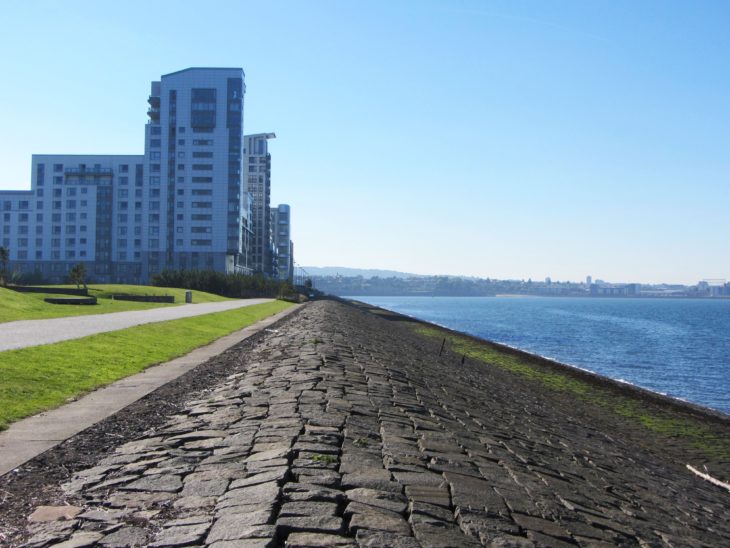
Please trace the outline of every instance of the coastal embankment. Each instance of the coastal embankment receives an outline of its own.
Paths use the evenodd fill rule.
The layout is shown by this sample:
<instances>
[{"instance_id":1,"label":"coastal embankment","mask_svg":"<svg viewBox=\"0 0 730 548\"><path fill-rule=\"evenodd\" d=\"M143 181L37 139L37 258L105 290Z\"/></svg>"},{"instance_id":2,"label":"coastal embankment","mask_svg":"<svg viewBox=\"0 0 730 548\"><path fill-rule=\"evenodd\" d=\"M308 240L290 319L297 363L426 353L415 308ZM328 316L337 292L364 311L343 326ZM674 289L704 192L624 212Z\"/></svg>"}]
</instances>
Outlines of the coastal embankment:
<instances>
[{"instance_id":1,"label":"coastal embankment","mask_svg":"<svg viewBox=\"0 0 730 548\"><path fill-rule=\"evenodd\" d=\"M269 330L223 354L1 479L3 502L0 533L10 545L29 541L38 547L69 540L73 545L230 546L471 546L577 546L624 545L721 546L730 540L730 492L688 470L687 465L725 482L730 475L730 422L725 416L368 305L332 300L313 301Z\"/></svg>"}]
</instances>

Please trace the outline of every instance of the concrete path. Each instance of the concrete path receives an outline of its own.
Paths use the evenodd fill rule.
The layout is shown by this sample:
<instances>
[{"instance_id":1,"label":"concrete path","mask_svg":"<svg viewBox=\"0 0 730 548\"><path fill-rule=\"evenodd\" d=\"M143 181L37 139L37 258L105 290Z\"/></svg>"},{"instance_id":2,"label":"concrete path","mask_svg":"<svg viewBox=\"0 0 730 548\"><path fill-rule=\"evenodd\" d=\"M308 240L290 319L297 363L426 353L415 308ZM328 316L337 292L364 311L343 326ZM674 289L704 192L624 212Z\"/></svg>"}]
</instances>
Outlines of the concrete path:
<instances>
[{"instance_id":1,"label":"concrete path","mask_svg":"<svg viewBox=\"0 0 730 548\"><path fill-rule=\"evenodd\" d=\"M298 309L300 304L248 327L221 338L186 355L166 363L152 367L138 374L120 380L104 388L95 391L74 402L53 410L13 423L6 431L0 432L0 476L85 429L115 413L165 384L184 374L202 363L255 334Z\"/></svg>"},{"instance_id":2,"label":"concrete path","mask_svg":"<svg viewBox=\"0 0 730 548\"><path fill-rule=\"evenodd\" d=\"M53 343L80 338L95 334L119 330L139 325L178 319L234 309L269 302L274 299L246 299L240 300L193 304L171 307L93 315L66 317L61 318L8 322L0 324L0 351L3 351Z\"/></svg>"}]
</instances>

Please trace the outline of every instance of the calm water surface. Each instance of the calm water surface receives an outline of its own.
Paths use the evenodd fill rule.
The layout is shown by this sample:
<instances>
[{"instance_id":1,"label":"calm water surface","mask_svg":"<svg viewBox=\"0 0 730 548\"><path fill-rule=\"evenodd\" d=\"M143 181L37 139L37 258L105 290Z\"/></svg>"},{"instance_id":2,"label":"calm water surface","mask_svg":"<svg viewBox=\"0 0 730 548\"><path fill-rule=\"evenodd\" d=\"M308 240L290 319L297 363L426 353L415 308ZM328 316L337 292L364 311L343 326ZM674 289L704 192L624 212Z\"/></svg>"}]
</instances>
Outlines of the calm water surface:
<instances>
[{"instance_id":1,"label":"calm water surface","mask_svg":"<svg viewBox=\"0 0 730 548\"><path fill-rule=\"evenodd\" d=\"M351 297L358 300L490 340L506 344L672 396L710 407L730 414L730 300L674 300L644 299L505 297L488 298L456 297Z\"/></svg>"}]
</instances>

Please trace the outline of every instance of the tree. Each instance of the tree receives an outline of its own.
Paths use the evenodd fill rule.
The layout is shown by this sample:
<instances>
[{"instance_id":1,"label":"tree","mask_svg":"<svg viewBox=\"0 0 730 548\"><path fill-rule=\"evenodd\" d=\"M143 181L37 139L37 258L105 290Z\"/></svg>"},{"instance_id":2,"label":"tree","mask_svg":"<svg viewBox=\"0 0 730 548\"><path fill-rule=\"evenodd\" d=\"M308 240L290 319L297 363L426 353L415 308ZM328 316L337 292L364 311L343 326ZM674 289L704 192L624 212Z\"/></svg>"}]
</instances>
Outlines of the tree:
<instances>
[{"instance_id":1,"label":"tree","mask_svg":"<svg viewBox=\"0 0 730 548\"><path fill-rule=\"evenodd\" d=\"M8 278L7 271L7 267L9 260L9 249L6 247L0 245L0 281L3 286L7 286Z\"/></svg>"},{"instance_id":2,"label":"tree","mask_svg":"<svg viewBox=\"0 0 730 548\"><path fill-rule=\"evenodd\" d=\"M307 278L304 283L305 288L309 290L312 289L313 285L312 279L311 278Z\"/></svg>"},{"instance_id":3,"label":"tree","mask_svg":"<svg viewBox=\"0 0 730 548\"><path fill-rule=\"evenodd\" d=\"M73 266L69 272L69 278L71 282L76 284L78 289L83 284L85 290L87 288L85 280L87 274L85 265L82 263L78 263Z\"/></svg>"}]
</instances>

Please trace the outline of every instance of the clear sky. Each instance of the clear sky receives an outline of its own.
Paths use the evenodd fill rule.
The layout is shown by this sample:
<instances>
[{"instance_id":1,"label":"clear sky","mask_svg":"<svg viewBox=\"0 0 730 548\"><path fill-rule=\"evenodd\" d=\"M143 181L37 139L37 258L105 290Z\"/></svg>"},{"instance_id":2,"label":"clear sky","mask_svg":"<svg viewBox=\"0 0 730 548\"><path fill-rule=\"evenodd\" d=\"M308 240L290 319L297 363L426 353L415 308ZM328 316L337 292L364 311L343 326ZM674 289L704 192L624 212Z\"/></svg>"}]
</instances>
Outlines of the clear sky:
<instances>
[{"instance_id":1,"label":"clear sky","mask_svg":"<svg viewBox=\"0 0 730 548\"><path fill-rule=\"evenodd\" d=\"M241 66L246 71L245 132L272 132L272 203L290 203L297 264L384 268L427 274L461 274L486 277L579 280L587 275L613 281L694 283L703 278L730 278L730 3L722 1L439 1L231 1L77 2L4 2L0 24L1 71L0 102L0 189L29 189L31 153L142 153L149 83L161 75L192 66Z\"/></svg>"}]
</instances>

